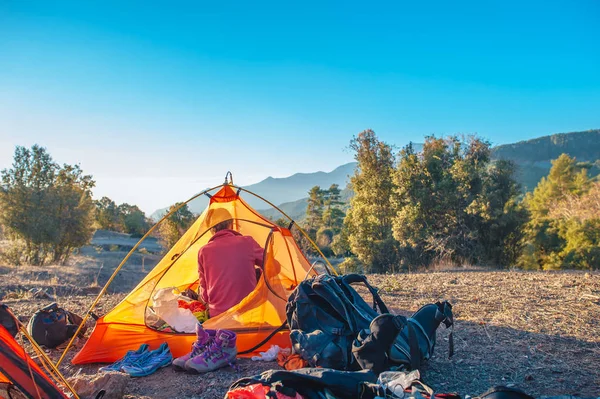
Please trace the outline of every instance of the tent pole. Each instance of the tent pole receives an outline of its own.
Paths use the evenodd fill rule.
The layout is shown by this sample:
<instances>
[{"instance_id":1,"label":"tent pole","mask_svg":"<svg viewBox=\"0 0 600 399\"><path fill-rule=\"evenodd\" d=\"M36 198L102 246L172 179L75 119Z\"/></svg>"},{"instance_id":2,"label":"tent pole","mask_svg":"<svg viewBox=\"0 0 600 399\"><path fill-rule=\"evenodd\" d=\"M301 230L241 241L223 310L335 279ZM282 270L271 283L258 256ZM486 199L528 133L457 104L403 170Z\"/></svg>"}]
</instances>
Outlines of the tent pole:
<instances>
[{"instance_id":1,"label":"tent pole","mask_svg":"<svg viewBox=\"0 0 600 399\"><path fill-rule=\"evenodd\" d=\"M58 369L52 362L48 356L44 352L34 339L29 334L27 330L23 324L19 322L19 329L22 334L26 337L42 360L40 363L47 369L48 367L51 369L46 371L52 371L54 376L58 381L62 382L73 395L75 399L79 399L79 397L74 389Z\"/></svg>"},{"instance_id":2,"label":"tent pole","mask_svg":"<svg viewBox=\"0 0 600 399\"><path fill-rule=\"evenodd\" d=\"M275 205L266 199L261 196L241 187L236 186L232 185L232 187L238 188L240 190L249 193L262 200L271 206L278 211L283 215L291 222L292 222L296 225L298 229L303 235L311 244L318 252L326 263L329 269L333 274L338 275L337 271L336 271L328 260L316 244L300 226L289 216L279 208Z\"/></svg>"},{"instance_id":3,"label":"tent pole","mask_svg":"<svg viewBox=\"0 0 600 399\"><path fill-rule=\"evenodd\" d=\"M195 195L166 214L156 223L148 231L135 245L124 258L115 270L90 307L83 317L83 320L69 342L55 366L58 367L64 359L68 351L72 345L75 339L78 335L101 298L105 293L108 287L112 282L118 273L130 257L144 240L166 219L193 200L203 195L225 185L222 184L203 191Z\"/></svg>"}]
</instances>

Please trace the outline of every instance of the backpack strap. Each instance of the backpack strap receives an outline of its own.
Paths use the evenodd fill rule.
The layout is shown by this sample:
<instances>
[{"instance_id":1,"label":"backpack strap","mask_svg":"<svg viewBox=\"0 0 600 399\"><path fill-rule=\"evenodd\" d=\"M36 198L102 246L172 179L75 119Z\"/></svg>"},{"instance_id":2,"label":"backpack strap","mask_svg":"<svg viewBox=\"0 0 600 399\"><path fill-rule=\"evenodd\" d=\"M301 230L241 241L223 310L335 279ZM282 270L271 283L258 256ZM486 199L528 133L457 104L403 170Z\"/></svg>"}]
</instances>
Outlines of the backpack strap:
<instances>
[{"instance_id":1,"label":"backpack strap","mask_svg":"<svg viewBox=\"0 0 600 399\"><path fill-rule=\"evenodd\" d=\"M449 336L449 358L453 357L454 351L454 346L453 333L454 325L452 309L452 305L447 301L446 301L436 303L438 309L435 316L436 320L444 324L446 327L451 329Z\"/></svg>"},{"instance_id":2,"label":"backpack strap","mask_svg":"<svg viewBox=\"0 0 600 399\"><path fill-rule=\"evenodd\" d=\"M336 278L328 275L323 275L318 277L312 282L311 287L314 292L329 303L332 308L340 317L343 322L347 323L350 331L355 331L357 322L356 321L354 313L349 309L347 301L343 301L348 298L337 283ZM339 335L339 332L333 331L327 331L335 335Z\"/></svg>"},{"instance_id":3,"label":"backpack strap","mask_svg":"<svg viewBox=\"0 0 600 399\"><path fill-rule=\"evenodd\" d=\"M421 364L421 356L418 339L415 329L411 323L407 323L408 333L408 340L410 355L410 366L411 370L416 370L420 368Z\"/></svg>"},{"instance_id":4,"label":"backpack strap","mask_svg":"<svg viewBox=\"0 0 600 399\"><path fill-rule=\"evenodd\" d=\"M342 280L345 284L349 284L360 283L365 285L365 286L370 292L373 298L373 310L377 311L379 308L379 313L383 314L390 312L379 295L378 290L369 284L367 280L366 276L358 274L349 274L342 276Z\"/></svg>"},{"instance_id":5,"label":"backpack strap","mask_svg":"<svg viewBox=\"0 0 600 399\"><path fill-rule=\"evenodd\" d=\"M427 343L427 353L431 356L433 349L433 345L427 333L421 324L416 320L412 318L407 319L409 323L412 323L418 327L418 328L422 333ZM410 339L410 333L409 335L409 341Z\"/></svg>"}]
</instances>

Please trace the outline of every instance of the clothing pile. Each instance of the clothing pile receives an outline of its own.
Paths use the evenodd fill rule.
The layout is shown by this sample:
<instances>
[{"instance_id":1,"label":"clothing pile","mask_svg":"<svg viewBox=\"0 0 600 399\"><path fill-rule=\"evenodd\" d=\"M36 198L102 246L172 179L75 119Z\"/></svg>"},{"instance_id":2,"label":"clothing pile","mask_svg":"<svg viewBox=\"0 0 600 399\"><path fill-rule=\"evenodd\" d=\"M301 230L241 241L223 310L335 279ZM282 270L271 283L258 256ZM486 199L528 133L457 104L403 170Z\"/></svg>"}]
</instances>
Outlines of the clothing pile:
<instances>
[{"instance_id":1,"label":"clothing pile","mask_svg":"<svg viewBox=\"0 0 600 399\"><path fill-rule=\"evenodd\" d=\"M147 312L146 319L148 326L159 331L178 333L193 333L198 322L205 322L209 317L208 307L193 290L189 289L182 292L174 287L159 289L153 297L153 304L147 308Z\"/></svg>"}]
</instances>

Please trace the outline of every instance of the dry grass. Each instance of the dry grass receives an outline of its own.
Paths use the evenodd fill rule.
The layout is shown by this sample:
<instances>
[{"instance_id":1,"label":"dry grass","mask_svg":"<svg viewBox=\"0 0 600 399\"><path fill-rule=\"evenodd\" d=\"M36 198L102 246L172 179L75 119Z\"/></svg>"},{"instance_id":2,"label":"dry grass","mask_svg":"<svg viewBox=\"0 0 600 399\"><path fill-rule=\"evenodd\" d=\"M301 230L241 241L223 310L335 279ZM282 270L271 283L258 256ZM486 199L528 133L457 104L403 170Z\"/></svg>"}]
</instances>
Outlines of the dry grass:
<instances>
[{"instance_id":1,"label":"dry grass","mask_svg":"<svg viewBox=\"0 0 600 399\"><path fill-rule=\"evenodd\" d=\"M441 299L449 299L454 306L456 355L448 360L448 332L441 327L435 354L423 371L424 380L438 391L477 395L494 385L514 385L535 396L566 394L600 397L600 275L584 273L493 272L476 270L453 271L396 275L370 275L370 282L381 289L384 300L394 312L409 315L423 305ZM10 294L6 302L24 322L38 309L51 301L28 298L27 293L31 287L52 285L61 305L80 314L89 306L99 288L88 288L89 284L101 286L115 266L111 256L118 260L119 253L77 258L69 267L19 268L0 266L0 292ZM128 387L128 398L222 398L229 384L239 378L277 367L276 363L256 363L249 360L240 360L240 371L224 370L213 373L209 378L176 373L169 368L161 370L151 377L130 380ZM117 282L117 293L106 295L95 312L104 315L139 281L144 273L138 261ZM65 375L91 375L97 372L98 365L74 366L66 362L61 367ZM48 354L55 359L60 355L59 351L53 350ZM69 355L67 361L83 343L79 342ZM152 266L146 258L145 271L151 270Z\"/></svg>"},{"instance_id":2,"label":"dry grass","mask_svg":"<svg viewBox=\"0 0 600 399\"><path fill-rule=\"evenodd\" d=\"M564 394L600 396L600 278L599 274L579 273L492 272L471 271L464 272L426 273L390 276L374 275L369 280L381 289L384 300L398 313L409 315L423 305L441 299L449 299L454 306L455 318L455 357L451 360L447 359L447 331L439 331L437 352L424 371L424 379L439 391L457 391L462 394L477 394L494 385L515 385L536 396Z\"/></svg>"}]
</instances>

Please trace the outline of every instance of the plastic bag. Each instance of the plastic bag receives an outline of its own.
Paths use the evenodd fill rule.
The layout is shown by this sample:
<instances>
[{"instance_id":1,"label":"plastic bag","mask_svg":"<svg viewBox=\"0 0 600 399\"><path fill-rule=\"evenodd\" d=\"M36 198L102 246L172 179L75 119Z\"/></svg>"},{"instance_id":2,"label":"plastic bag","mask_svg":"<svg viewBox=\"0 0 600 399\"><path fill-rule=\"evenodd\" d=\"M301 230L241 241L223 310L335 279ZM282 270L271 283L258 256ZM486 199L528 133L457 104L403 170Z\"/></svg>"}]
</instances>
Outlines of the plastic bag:
<instances>
[{"instance_id":1,"label":"plastic bag","mask_svg":"<svg viewBox=\"0 0 600 399\"><path fill-rule=\"evenodd\" d=\"M381 373L378 379L378 383L383 387L389 389L396 397L401 398L405 398L405 389L411 387L414 382L419 380L420 374L418 370L414 370L410 372L390 371Z\"/></svg>"},{"instance_id":2,"label":"plastic bag","mask_svg":"<svg viewBox=\"0 0 600 399\"><path fill-rule=\"evenodd\" d=\"M253 356L251 359L254 361L273 361L277 359L279 353L281 352L285 352L289 353L290 349L283 349L281 348L277 345L273 345L265 352L260 352L260 356Z\"/></svg>"},{"instance_id":3,"label":"plastic bag","mask_svg":"<svg viewBox=\"0 0 600 399\"><path fill-rule=\"evenodd\" d=\"M178 296L173 292L173 288L165 288L157 291L153 298L153 309L156 315L162 319L177 332L194 333L195 331L195 327L198 321L190 309L178 308Z\"/></svg>"}]
</instances>

